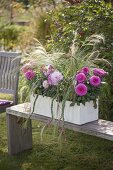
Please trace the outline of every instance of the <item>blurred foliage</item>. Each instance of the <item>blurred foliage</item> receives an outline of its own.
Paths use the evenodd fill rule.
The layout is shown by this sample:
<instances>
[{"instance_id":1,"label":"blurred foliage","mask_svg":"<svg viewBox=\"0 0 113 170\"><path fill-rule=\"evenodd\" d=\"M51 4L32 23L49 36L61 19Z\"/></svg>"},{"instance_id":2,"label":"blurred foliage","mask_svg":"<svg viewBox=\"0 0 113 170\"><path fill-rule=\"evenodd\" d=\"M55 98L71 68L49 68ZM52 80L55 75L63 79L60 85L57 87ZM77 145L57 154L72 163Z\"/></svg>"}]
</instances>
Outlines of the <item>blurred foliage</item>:
<instances>
[{"instance_id":1,"label":"blurred foliage","mask_svg":"<svg viewBox=\"0 0 113 170\"><path fill-rule=\"evenodd\" d=\"M47 4L51 5L51 4L55 6L56 6L56 1L54 0L12 0L18 2L18 3L22 3L27 10L30 6L38 7L41 6L39 7L46 5Z\"/></svg>"},{"instance_id":2,"label":"blurred foliage","mask_svg":"<svg viewBox=\"0 0 113 170\"><path fill-rule=\"evenodd\" d=\"M22 33L25 29L23 27L15 25L2 25L1 23L0 27L0 31L1 29L0 34L0 45L2 49L7 50L14 50L12 49L17 48L19 42L18 40L20 33Z\"/></svg>"},{"instance_id":3,"label":"blurred foliage","mask_svg":"<svg viewBox=\"0 0 113 170\"><path fill-rule=\"evenodd\" d=\"M51 42L54 42L55 47L58 48L68 51L70 47L74 34L75 30L77 30L78 34L78 40L81 44L83 42L86 37L91 35L94 34L102 34L104 35L106 40L106 44L107 48L111 48L113 47L112 43L113 37L113 28L112 30L113 24L113 9L111 3L106 4L103 0L99 1L93 0L87 0L85 1L79 5L69 6L70 5L63 6L54 11L50 12L49 15L50 15L52 19L51 24L51 28L52 40L50 36L50 38L47 42L48 46L50 45L51 47Z\"/></svg>"},{"instance_id":4,"label":"blurred foliage","mask_svg":"<svg viewBox=\"0 0 113 170\"><path fill-rule=\"evenodd\" d=\"M41 11L39 12L37 13L39 14L34 13L37 15L34 15L34 22L33 20L34 24L34 27L35 31L34 29L35 35L35 37L44 45L46 41L48 36L46 36L51 34L50 29L51 19L48 15L48 20L47 17L47 13L45 11Z\"/></svg>"},{"instance_id":5,"label":"blurred foliage","mask_svg":"<svg viewBox=\"0 0 113 170\"><path fill-rule=\"evenodd\" d=\"M104 64L106 63L100 64L101 63L98 64L109 72L109 76L107 78L108 85L105 86L102 90L100 100L100 111L101 117L111 120L112 119L113 120L113 88L113 34L113 10L112 3L107 3L106 4L104 0L87 0L77 5L72 5L66 4L65 6L60 4L59 8L47 12L46 19L45 18L42 20L48 22L49 20L50 25L49 34L48 32L46 36L45 34L46 46L47 50L53 50L53 48L62 51L69 52L70 50L70 46L72 45L72 41L76 31L77 33L76 39L75 43L79 44L79 47L83 45L85 39L91 35L96 34L94 35L99 34L104 35L105 39L104 44L102 44L97 47L100 53L100 58L104 58L111 62L111 67L110 67Z\"/></svg>"},{"instance_id":6,"label":"blurred foliage","mask_svg":"<svg viewBox=\"0 0 113 170\"><path fill-rule=\"evenodd\" d=\"M77 32L76 41L75 39L75 44L82 46L86 38L93 34L100 34L105 36L105 42L97 47L100 54L100 58L104 58L111 62L111 67L101 63L100 66L107 70L109 73L107 80L108 84L102 90L100 104L100 112L102 117L108 119L113 120L113 76L113 10L112 1L110 4L109 0L103 1L105 0L85 0L81 3L77 3L74 5L70 3L62 1L64 3L56 4L55 0L12 0L13 4L13 14L12 18L14 22L23 20L30 21L29 27L25 27L14 25L8 25L10 21L10 15L11 11L10 5L10 1L5 0L1 0L0 9L3 8L8 11L7 16L7 22L3 17L4 10L0 11L1 18L0 19L0 46L6 50L11 50L16 49L19 47L22 51L27 52L33 47L33 38L36 38L46 47L47 51L55 50L69 52L72 45L75 33ZM70 0L71 2L75 0ZM24 17L25 12L26 16ZM27 14L30 13L30 15Z\"/></svg>"}]
</instances>

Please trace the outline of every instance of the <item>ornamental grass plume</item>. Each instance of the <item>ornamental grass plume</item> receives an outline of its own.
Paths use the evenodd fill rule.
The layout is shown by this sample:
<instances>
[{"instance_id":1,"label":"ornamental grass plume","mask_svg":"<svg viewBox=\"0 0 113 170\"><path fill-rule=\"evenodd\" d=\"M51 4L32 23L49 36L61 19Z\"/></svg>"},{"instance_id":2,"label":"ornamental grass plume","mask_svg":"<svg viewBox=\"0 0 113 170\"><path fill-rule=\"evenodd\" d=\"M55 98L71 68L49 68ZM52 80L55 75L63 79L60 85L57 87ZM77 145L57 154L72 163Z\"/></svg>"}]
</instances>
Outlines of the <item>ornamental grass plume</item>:
<instances>
[{"instance_id":1,"label":"ornamental grass plume","mask_svg":"<svg viewBox=\"0 0 113 170\"><path fill-rule=\"evenodd\" d=\"M37 65L37 61L33 60L32 60L28 63L30 64L32 68L37 68L38 66Z\"/></svg>"}]
</instances>

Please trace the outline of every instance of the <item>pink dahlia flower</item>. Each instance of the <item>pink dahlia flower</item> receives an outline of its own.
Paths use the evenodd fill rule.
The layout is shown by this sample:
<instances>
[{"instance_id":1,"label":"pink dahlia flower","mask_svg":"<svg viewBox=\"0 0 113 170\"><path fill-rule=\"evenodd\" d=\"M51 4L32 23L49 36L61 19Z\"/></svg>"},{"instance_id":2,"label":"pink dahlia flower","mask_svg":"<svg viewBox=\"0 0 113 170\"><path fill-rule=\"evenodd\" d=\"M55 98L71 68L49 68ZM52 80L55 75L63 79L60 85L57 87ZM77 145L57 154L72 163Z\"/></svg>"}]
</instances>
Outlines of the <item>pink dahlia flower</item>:
<instances>
[{"instance_id":1,"label":"pink dahlia flower","mask_svg":"<svg viewBox=\"0 0 113 170\"><path fill-rule=\"evenodd\" d=\"M48 66L43 66L41 69L41 70L45 76L48 76L55 71L55 70L52 65L46 65Z\"/></svg>"},{"instance_id":2,"label":"pink dahlia flower","mask_svg":"<svg viewBox=\"0 0 113 170\"><path fill-rule=\"evenodd\" d=\"M100 77L94 75L94 76L91 77L89 81L91 85L96 87L100 85L101 84L101 80Z\"/></svg>"},{"instance_id":3,"label":"pink dahlia flower","mask_svg":"<svg viewBox=\"0 0 113 170\"><path fill-rule=\"evenodd\" d=\"M55 71L48 76L48 81L49 85L58 85L58 84L62 79L63 81L63 76L59 71Z\"/></svg>"},{"instance_id":4,"label":"pink dahlia flower","mask_svg":"<svg viewBox=\"0 0 113 170\"><path fill-rule=\"evenodd\" d=\"M25 74L28 70L32 70L32 67L30 63L28 63L24 65L21 69L21 71Z\"/></svg>"},{"instance_id":5,"label":"pink dahlia flower","mask_svg":"<svg viewBox=\"0 0 113 170\"><path fill-rule=\"evenodd\" d=\"M43 86L46 90L49 86L48 81L46 80L44 81L43 82Z\"/></svg>"},{"instance_id":6,"label":"pink dahlia flower","mask_svg":"<svg viewBox=\"0 0 113 170\"><path fill-rule=\"evenodd\" d=\"M31 80L33 79L36 74L34 71L30 70L28 70L25 74L26 79Z\"/></svg>"},{"instance_id":7,"label":"pink dahlia flower","mask_svg":"<svg viewBox=\"0 0 113 170\"><path fill-rule=\"evenodd\" d=\"M103 69L95 68L93 71L94 75L96 75L102 77L107 75L107 71L106 73Z\"/></svg>"},{"instance_id":8,"label":"pink dahlia flower","mask_svg":"<svg viewBox=\"0 0 113 170\"><path fill-rule=\"evenodd\" d=\"M85 81L86 79L86 75L83 73L78 73L75 78L79 83L81 83Z\"/></svg>"},{"instance_id":9,"label":"pink dahlia flower","mask_svg":"<svg viewBox=\"0 0 113 170\"><path fill-rule=\"evenodd\" d=\"M87 86L85 84L81 83L76 86L75 87L75 93L80 96L83 96L87 94Z\"/></svg>"},{"instance_id":10,"label":"pink dahlia flower","mask_svg":"<svg viewBox=\"0 0 113 170\"><path fill-rule=\"evenodd\" d=\"M82 70L83 73L87 75L88 74L90 70L89 67L83 67Z\"/></svg>"}]
</instances>

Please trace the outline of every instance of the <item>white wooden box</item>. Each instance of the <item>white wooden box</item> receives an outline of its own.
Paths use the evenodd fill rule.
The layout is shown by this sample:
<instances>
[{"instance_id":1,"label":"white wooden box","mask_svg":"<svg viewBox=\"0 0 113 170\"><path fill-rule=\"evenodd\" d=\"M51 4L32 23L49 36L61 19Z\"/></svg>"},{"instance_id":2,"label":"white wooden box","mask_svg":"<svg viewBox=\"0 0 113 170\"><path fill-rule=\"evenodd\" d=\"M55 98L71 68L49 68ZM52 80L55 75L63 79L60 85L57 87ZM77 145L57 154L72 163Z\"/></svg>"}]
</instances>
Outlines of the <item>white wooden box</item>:
<instances>
[{"instance_id":1,"label":"white wooden box","mask_svg":"<svg viewBox=\"0 0 113 170\"><path fill-rule=\"evenodd\" d=\"M81 103L79 107L76 103L74 106L70 106L71 102L70 101L66 101L64 112L64 119L67 123L68 122L75 124L80 125L93 121L94 121L98 119L98 102L97 104L97 108L95 109L93 105L93 101L88 102L87 101L85 105L82 104ZM52 117L51 112L51 107L52 99L49 97L44 97L40 95L39 95L37 99L35 104L34 113L37 114L49 117ZM62 104L55 101L53 103L53 108L54 118L56 119L60 119L61 117L62 108ZM33 110L33 106L36 95L31 95L31 111Z\"/></svg>"}]
</instances>

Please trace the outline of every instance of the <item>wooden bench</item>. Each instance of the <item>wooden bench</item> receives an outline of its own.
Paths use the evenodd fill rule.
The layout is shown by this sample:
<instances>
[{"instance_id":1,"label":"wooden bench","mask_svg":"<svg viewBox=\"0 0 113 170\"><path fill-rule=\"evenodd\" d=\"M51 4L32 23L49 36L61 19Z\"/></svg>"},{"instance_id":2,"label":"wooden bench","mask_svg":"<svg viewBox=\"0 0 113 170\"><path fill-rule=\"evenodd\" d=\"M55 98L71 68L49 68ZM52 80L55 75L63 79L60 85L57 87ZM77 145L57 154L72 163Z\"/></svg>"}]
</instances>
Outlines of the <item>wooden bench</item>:
<instances>
[{"instance_id":1,"label":"wooden bench","mask_svg":"<svg viewBox=\"0 0 113 170\"><path fill-rule=\"evenodd\" d=\"M0 112L5 111L6 107L8 107L14 104L17 104L18 100L18 88L19 72L20 67L19 69L19 67L21 59L20 55L22 54L18 52L3 52L5 51L1 52L0 50L0 93L11 94L13 96L13 100L11 101L7 101L6 99L4 100L0 100Z\"/></svg>"},{"instance_id":2,"label":"wooden bench","mask_svg":"<svg viewBox=\"0 0 113 170\"><path fill-rule=\"evenodd\" d=\"M28 149L31 149L32 147L32 123L31 121L32 119L41 121L47 123L50 121L50 118L42 116L37 114L33 114L31 115L29 110L30 106L29 102L28 104L22 104L16 105L6 109L7 115L7 122L8 140L8 153L11 155L13 155ZM75 131L81 132L84 133L95 136L113 141L113 124L112 122L100 119L97 121L92 122L82 125L77 125L66 122L65 123L65 128ZM27 128L25 128L21 125L18 123L19 117L26 118L30 118L27 124ZM62 121L61 124L59 125L62 125Z\"/></svg>"}]
</instances>

